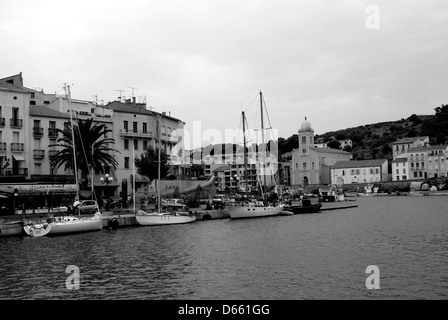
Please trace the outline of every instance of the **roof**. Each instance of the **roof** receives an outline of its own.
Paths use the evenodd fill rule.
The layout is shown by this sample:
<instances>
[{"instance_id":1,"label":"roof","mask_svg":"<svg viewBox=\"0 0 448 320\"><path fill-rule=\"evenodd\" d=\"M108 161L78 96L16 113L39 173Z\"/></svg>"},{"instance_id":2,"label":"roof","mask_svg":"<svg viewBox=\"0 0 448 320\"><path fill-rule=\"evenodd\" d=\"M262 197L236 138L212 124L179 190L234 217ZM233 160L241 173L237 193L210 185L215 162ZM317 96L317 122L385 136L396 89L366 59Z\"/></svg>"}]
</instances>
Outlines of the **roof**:
<instances>
[{"instance_id":1,"label":"roof","mask_svg":"<svg viewBox=\"0 0 448 320\"><path fill-rule=\"evenodd\" d=\"M403 138L393 143L394 144L407 144L412 143L419 140L423 140L429 138L428 136L422 136L420 137L411 137Z\"/></svg>"},{"instance_id":2,"label":"roof","mask_svg":"<svg viewBox=\"0 0 448 320\"><path fill-rule=\"evenodd\" d=\"M407 151L408 153L421 152L426 152L430 150L428 146L423 146L425 147L415 147L411 148Z\"/></svg>"},{"instance_id":3,"label":"roof","mask_svg":"<svg viewBox=\"0 0 448 320\"><path fill-rule=\"evenodd\" d=\"M332 169L353 168L373 167L382 166L386 161L387 163L387 159L374 159L372 160L368 160L348 161L340 161L335 164L331 167Z\"/></svg>"},{"instance_id":4,"label":"roof","mask_svg":"<svg viewBox=\"0 0 448 320\"><path fill-rule=\"evenodd\" d=\"M309 147L310 150L313 150L317 152L327 153L344 154L351 155L351 153L338 149L327 148Z\"/></svg>"},{"instance_id":5,"label":"roof","mask_svg":"<svg viewBox=\"0 0 448 320\"><path fill-rule=\"evenodd\" d=\"M115 101L108 103L104 108L110 109L118 112L129 113L146 115L153 116L157 115L161 115L165 118L173 120L182 122L182 121L178 119L165 114L149 110L146 109L146 104L134 103L123 103L119 101Z\"/></svg>"},{"instance_id":6,"label":"roof","mask_svg":"<svg viewBox=\"0 0 448 320\"><path fill-rule=\"evenodd\" d=\"M32 116L40 116L45 117L58 118L69 119L70 117L69 115L43 106L39 106L35 105L37 106L30 106L29 111L29 115Z\"/></svg>"},{"instance_id":7,"label":"roof","mask_svg":"<svg viewBox=\"0 0 448 320\"><path fill-rule=\"evenodd\" d=\"M0 90L17 92L24 93L29 93L29 91L28 91L23 88L16 85L12 84L8 82L6 82L0 81Z\"/></svg>"},{"instance_id":8,"label":"roof","mask_svg":"<svg viewBox=\"0 0 448 320\"><path fill-rule=\"evenodd\" d=\"M392 163L396 163L407 162L407 158L396 158L396 159L392 161Z\"/></svg>"}]
</instances>

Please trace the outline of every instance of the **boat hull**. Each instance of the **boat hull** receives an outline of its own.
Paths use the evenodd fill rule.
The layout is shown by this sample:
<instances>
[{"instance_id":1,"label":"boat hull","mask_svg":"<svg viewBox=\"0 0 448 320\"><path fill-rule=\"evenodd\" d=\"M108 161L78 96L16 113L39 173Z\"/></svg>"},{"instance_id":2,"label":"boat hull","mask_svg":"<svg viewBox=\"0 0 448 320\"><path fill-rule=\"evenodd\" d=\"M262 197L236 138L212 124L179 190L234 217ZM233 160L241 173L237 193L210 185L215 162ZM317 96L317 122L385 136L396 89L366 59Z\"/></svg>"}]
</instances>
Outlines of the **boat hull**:
<instances>
[{"instance_id":1,"label":"boat hull","mask_svg":"<svg viewBox=\"0 0 448 320\"><path fill-rule=\"evenodd\" d=\"M32 237L39 237L47 235L50 232L53 225L52 223L48 224L37 224L25 225L23 228L26 234Z\"/></svg>"},{"instance_id":2,"label":"boat hull","mask_svg":"<svg viewBox=\"0 0 448 320\"><path fill-rule=\"evenodd\" d=\"M102 230L103 223L101 218L94 218L90 219L76 219L58 222L54 222L49 233L48 234L49 236L58 235L77 233L89 232L98 231Z\"/></svg>"},{"instance_id":3,"label":"boat hull","mask_svg":"<svg viewBox=\"0 0 448 320\"><path fill-rule=\"evenodd\" d=\"M319 211L322 206L322 205L318 204L320 205L302 206L292 206L288 209L290 210L295 214L300 214L315 213L319 212Z\"/></svg>"},{"instance_id":4,"label":"boat hull","mask_svg":"<svg viewBox=\"0 0 448 320\"><path fill-rule=\"evenodd\" d=\"M284 205L274 206L276 207L270 206L231 206L227 207L229 215L230 215L231 219L253 218L260 217L264 217L280 215L284 208Z\"/></svg>"},{"instance_id":5,"label":"boat hull","mask_svg":"<svg viewBox=\"0 0 448 320\"><path fill-rule=\"evenodd\" d=\"M154 214L137 214L136 219L139 224L143 226L155 226L160 225L181 224L190 223L196 221L196 215L176 215L170 214L156 213Z\"/></svg>"}]
</instances>

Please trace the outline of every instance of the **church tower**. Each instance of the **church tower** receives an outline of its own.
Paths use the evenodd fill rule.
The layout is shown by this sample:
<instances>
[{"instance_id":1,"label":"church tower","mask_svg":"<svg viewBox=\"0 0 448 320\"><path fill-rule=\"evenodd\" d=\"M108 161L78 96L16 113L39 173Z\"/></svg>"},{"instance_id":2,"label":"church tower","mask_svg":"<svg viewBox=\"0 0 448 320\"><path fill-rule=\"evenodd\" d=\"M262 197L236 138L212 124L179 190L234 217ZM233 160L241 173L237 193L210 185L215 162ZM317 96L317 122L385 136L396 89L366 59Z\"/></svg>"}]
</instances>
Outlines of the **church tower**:
<instances>
[{"instance_id":1,"label":"church tower","mask_svg":"<svg viewBox=\"0 0 448 320\"><path fill-rule=\"evenodd\" d=\"M308 122L305 116L305 121L303 121L298 132L298 136L299 150L300 155L303 156L309 155L309 147L313 147L314 145L314 131L311 126L310 122Z\"/></svg>"}]
</instances>

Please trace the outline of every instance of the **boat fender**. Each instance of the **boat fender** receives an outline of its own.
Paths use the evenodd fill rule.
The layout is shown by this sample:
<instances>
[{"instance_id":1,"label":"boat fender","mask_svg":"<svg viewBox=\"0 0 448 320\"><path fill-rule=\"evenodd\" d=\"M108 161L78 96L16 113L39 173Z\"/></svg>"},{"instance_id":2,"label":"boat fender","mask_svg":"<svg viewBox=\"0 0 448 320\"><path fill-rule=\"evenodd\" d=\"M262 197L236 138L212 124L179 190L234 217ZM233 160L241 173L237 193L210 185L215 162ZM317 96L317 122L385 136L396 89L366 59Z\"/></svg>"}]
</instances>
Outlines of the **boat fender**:
<instances>
[{"instance_id":1,"label":"boat fender","mask_svg":"<svg viewBox=\"0 0 448 320\"><path fill-rule=\"evenodd\" d=\"M118 228L119 227L119 223L117 219L115 218L110 220L109 221L109 228L113 229L114 230Z\"/></svg>"}]
</instances>

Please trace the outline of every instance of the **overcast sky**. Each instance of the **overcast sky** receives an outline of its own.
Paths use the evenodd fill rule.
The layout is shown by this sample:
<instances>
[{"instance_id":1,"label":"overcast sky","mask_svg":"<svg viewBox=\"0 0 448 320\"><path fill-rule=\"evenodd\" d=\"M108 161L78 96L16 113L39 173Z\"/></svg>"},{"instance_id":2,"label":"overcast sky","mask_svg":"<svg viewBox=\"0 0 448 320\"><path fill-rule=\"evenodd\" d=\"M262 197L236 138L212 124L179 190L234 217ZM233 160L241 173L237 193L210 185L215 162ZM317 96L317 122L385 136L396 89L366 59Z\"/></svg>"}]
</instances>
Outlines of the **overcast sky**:
<instances>
[{"instance_id":1,"label":"overcast sky","mask_svg":"<svg viewBox=\"0 0 448 320\"><path fill-rule=\"evenodd\" d=\"M72 83L72 99L95 100L95 95L106 103L117 98L124 89L123 95L132 96L132 86L136 97L146 97L147 103L157 111L165 111L186 123L186 129L193 137L193 123L200 124L199 136L209 129L216 129L224 135L225 130L241 128L241 111L245 109L249 127L260 127L259 90L263 92L271 124L280 137L286 138L296 133L305 116L311 122L316 134L377 122L406 118L413 114L434 114L434 108L448 103L448 0L373 0L369 1L353 0L269 0L140 0L118 1L2 0L0 4L1 78L22 72L26 87L38 87L49 93L63 93L62 82ZM197 134L192 139L193 147L197 147L201 140ZM372 4L377 10L367 9Z\"/></svg>"}]
</instances>

